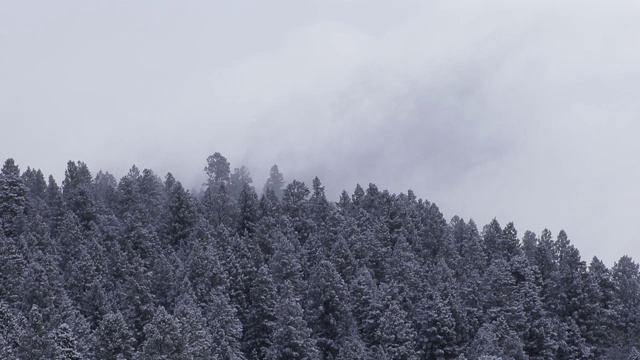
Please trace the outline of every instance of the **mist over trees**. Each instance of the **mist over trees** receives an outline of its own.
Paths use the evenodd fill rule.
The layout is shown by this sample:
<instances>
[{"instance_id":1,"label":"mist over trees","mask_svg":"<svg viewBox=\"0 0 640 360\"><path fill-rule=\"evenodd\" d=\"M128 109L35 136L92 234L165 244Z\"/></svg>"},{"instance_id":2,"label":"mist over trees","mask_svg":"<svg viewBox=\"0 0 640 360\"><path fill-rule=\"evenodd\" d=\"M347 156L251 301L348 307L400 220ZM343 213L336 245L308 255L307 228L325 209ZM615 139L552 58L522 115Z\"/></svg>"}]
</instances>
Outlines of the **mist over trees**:
<instances>
[{"instance_id":1,"label":"mist over trees","mask_svg":"<svg viewBox=\"0 0 640 360\"><path fill-rule=\"evenodd\" d=\"M288 185L276 164L258 194L246 166L233 168L224 156L217 152L206 159L204 191L196 197L168 172L162 179L151 170L134 167L119 181L106 171L93 175L85 163L69 161L62 182L28 167L23 173L11 158L5 161L0 174L0 359L446 359L640 359L640 276L638 264L626 255L609 268L597 258L585 262L564 231L518 234L513 223L501 224L495 219L482 227L456 216L448 221L435 205L411 192L394 194L370 184L365 188L357 184L352 193L344 191L337 202L328 200L319 177L309 185L294 179Z\"/></svg>"}]
</instances>

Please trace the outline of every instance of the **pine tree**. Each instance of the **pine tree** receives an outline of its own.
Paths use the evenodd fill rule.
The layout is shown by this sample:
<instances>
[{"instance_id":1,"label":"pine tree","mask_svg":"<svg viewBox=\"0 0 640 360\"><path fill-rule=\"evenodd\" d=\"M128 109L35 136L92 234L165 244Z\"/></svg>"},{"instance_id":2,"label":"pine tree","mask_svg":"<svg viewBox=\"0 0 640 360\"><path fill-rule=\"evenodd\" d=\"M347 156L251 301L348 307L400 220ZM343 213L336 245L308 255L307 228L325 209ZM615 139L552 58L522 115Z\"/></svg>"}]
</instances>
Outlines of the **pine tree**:
<instances>
[{"instance_id":1,"label":"pine tree","mask_svg":"<svg viewBox=\"0 0 640 360\"><path fill-rule=\"evenodd\" d=\"M28 317L19 338L18 358L23 359L54 359L54 344L52 340L48 335L50 330L48 320L49 314L34 304L28 312Z\"/></svg>"},{"instance_id":2,"label":"pine tree","mask_svg":"<svg viewBox=\"0 0 640 360\"><path fill-rule=\"evenodd\" d=\"M417 257L425 262L435 263L452 251L449 246L453 245L446 239L447 227L447 222L442 214L436 204L425 201L419 203L418 215L419 217L418 237L418 241L414 242L413 247L416 253Z\"/></svg>"},{"instance_id":3,"label":"pine tree","mask_svg":"<svg viewBox=\"0 0 640 360\"><path fill-rule=\"evenodd\" d=\"M282 234L278 234L273 245L274 249L274 254L269 264L270 269L276 283L280 284L286 281L290 282L296 289L300 289L303 276L303 271L300 256L300 245L294 236L286 236Z\"/></svg>"},{"instance_id":4,"label":"pine tree","mask_svg":"<svg viewBox=\"0 0 640 360\"><path fill-rule=\"evenodd\" d=\"M208 176L209 177L207 185L210 188L218 188L222 185L228 185L230 178L230 165L226 158L219 153L220 152L216 152L207 158L207 165L204 169Z\"/></svg>"},{"instance_id":5,"label":"pine tree","mask_svg":"<svg viewBox=\"0 0 640 360\"><path fill-rule=\"evenodd\" d=\"M485 275L485 284L486 284L484 301L483 306L486 310L485 318L487 323L500 318L504 318L514 331L522 332L526 330L526 317L524 313L523 305L518 296L518 280L515 275L514 270L511 264L501 258L496 258L492 263Z\"/></svg>"},{"instance_id":6,"label":"pine tree","mask_svg":"<svg viewBox=\"0 0 640 360\"><path fill-rule=\"evenodd\" d=\"M341 340L347 337L351 329L355 327L349 305L349 299L346 285L331 262L324 260L311 270L305 302L305 307L309 325L323 357L336 357L341 346Z\"/></svg>"},{"instance_id":7,"label":"pine tree","mask_svg":"<svg viewBox=\"0 0 640 360\"><path fill-rule=\"evenodd\" d=\"M362 199L364 198L365 194L364 190L361 186L360 184L356 184L356 186L352 195L352 201L355 206L361 206Z\"/></svg>"},{"instance_id":8,"label":"pine tree","mask_svg":"<svg viewBox=\"0 0 640 360\"><path fill-rule=\"evenodd\" d=\"M274 327L276 319L276 306L278 294L269 270L267 266L262 266L259 270L250 290L249 299L249 306L247 318L247 326L244 327L244 332L242 341L242 345L244 352L249 359L264 359L268 350L272 343L275 330Z\"/></svg>"},{"instance_id":9,"label":"pine tree","mask_svg":"<svg viewBox=\"0 0 640 360\"><path fill-rule=\"evenodd\" d=\"M19 343L20 327L16 316L5 302L0 302L0 355L5 359L15 358Z\"/></svg>"},{"instance_id":10,"label":"pine tree","mask_svg":"<svg viewBox=\"0 0 640 360\"><path fill-rule=\"evenodd\" d=\"M217 287L212 290L211 302L207 304L205 315L207 319L208 327L212 330L213 350L213 357L217 359L244 360L245 358L241 350L240 342L242 335L242 325L240 321L237 317L237 312L234 306L232 305L228 295L223 288Z\"/></svg>"},{"instance_id":11,"label":"pine tree","mask_svg":"<svg viewBox=\"0 0 640 360\"><path fill-rule=\"evenodd\" d=\"M414 340L416 336L407 315L398 302L392 300L380 319L380 325L375 333L379 343L377 350L375 349L379 357L388 359L399 360L408 360L419 359L415 350L415 344Z\"/></svg>"},{"instance_id":12,"label":"pine tree","mask_svg":"<svg viewBox=\"0 0 640 360\"><path fill-rule=\"evenodd\" d=\"M357 262L350 249L347 242L343 236L339 235L329 251L332 255L329 260L333 263L340 276L348 283L354 280L357 272Z\"/></svg>"},{"instance_id":13,"label":"pine tree","mask_svg":"<svg viewBox=\"0 0 640 360\"><path fill-rule=\"evenodd\" d=\"M324 189L318 177L314 177L312 184L312 193L309 202L310 207L309 211L312 216L313 221L315 222L317 226L323 225L327 222L332 210L333 210L326 197Z\"/></svg>"},{"instance_id":14,"label":"pine tree","mask_svg":"<svg viewBox=\"0 0 640 360\"><path fill-rule=\"evenodd\" d=\"M0 230L0 300L6 301L10 303L14 303L20 300L19 289L21 283L27 266L26 251L24 244L18 239L10 238L6 238Z\"/></svg>"},{"instance_id":15,"label":"pine tree","mask_svg":"<svg viewBox=\"0 0 640 360\"><path fill-rule=\"evenodd\" d=\"M237 199L245 186L247 186L252 189L253 189L252 183L254 183L249 171L244 165L239 168L235 168L233 172L230 175L230 177L228 189L229 193L233 198Z\"/></svg>"},{"instance_id":16,"label":"pine tree","mask_svg":"<svg viewBox=\"0 0 640 360\"><path fill-rule=\"evenodd\" d=\"M354 208L352 201L348 193L344 190L343 190L338 201L337 206L342 216L348 216L353 212Z\"/></svg>"},{"instance_id":17,"label":"pine tree","mask_svg":"<svg viewBox=\"0 0 640 360\"><path fill-rule=\"evenodd\" d=\"M62 291L62 282L54 257L38 252L35 257L27 266L25 270L21 285L18 290L23 311L28 311L34 304L40 309L54 310L57 300L60 296Z\"/></svg>"},{"instance_id":18,"label":"pine tree","mask_svg":"<svg viewBox=\"0 0 640 360\"><path fill-rule=\"evenodd\" d=\"M50 175L48 179L48 183L46 193L46 201L48 210L45 217L50 227L51 238L56 238L58 234L58 229L63 219L66 212L64 202L62 198L62 194L54 178Z\"/></svg>"},{"instance_id":19,"label":"pine tree","mask_svg":"<svg viewBox=\"0 0 640 360\"><path fill-rule=\"evenodd\" d=\"M54 348L54 360L81 360L85 358L77 349L78 345L76 340L71 330L67 324L63 323L56 330L53 338Z\"/></svg>"},{"instance_id":20,"label":"pine tree","mask_svg":"<svg viewBox=\"0 0 640 360\"><path fill-rule=\"evenodd\" d=\"M502 254L503 258L509 261L515 257L521 255L521 246L519 240L517 236L517 231L514 226L513 222L509 222L502 231L502 235L499 239L499 248Z\"/></svg>"},{"instance_id":21,"label":"pine tree","mask_svg":"<svg viewBox=\"0 0 640 360\"><path fill-rule=\"evenodd\" d=\"M103 204L106 208L110 209L114 209L116 205L116 189L118 184L114 176L108 172L99 171L96 175L94 181L94 197Z\"/></svg>"},{"instance_id":22,"label":"pine tree","mask_svg":"<svg viewBox=\"0 0 640 360\"><path fill-rule=\"evenodd\" d=\"M525 255L530 263L534 264L536 257L536 250L538 241L537 237L535 233L530 231L526 231L523 236L522 241L522 248Z\"/></svg>"},{"instance_id":23,"label":"pine tree","mask_svg":"<svg viewBox=\"0 0 640 360\"><path fill-rule=\"evenodd\" d=\"M468 358L473 359L493 356L497 359L504 359L525 360L527 357L523 350L523 346L521 341L515 333L510 329L508 324L504 318L499 317L495 320L482 326L478 332L474 341L470 344L469 349L466 354Z\"/></svg>"},{"instance_id":24,"label":"pine tree","mask_svg":"<svg viewBox=\"0 0 640 360\"><path fill-rule=\"evenodd\" d=\"M93 178L86 164L80 161L77 162L69 161L65 173L65 178L62 184L63 194L63 198L68 209L72 211L78 218L83 228L88 229L94 226L93 222L97 219L97 211L95 202L92 196L93 190Z\"/></svg>"},{"instance_id":25,"label":"pine tree","mask_svg":"<svg viewBox=\"0 0 640 360\"><path fill-rule=\"evenodd\" d=\"M6 160L0 173L0 228L6 237L13 238L17 238L22 232L25 226L28 203L27 195L29 190L20 176L20 172L19 167L15 164L12 158Z\"/></svg>"},{"instance_id":26,"label":"pine tree","mask_svg":"<svg viewBox=\"0 0 640 360\"><path fill-rule=\"evenodd\" d=\"M489 263L495 258L503 255L502 253L500 244L503 231L498 221L494 218L490 223L484 226L482 233L483 238Z\"/></svg>"},{"instance_id":27,"label":"pine tree","mask_svg":"<svg viewBox=\"0 0 640 360\"><path fill-rule=\"evenodd\" d=\"M238 230L239 234L254 234L256 225L259 215L259 201L254 189L247 183L245 183L238 196L239 214L239 221Z\"/></svg>"},{"instance_id":28,"label":"pine tree","mask_svg":"<svg viewBox=\"0 0 640 360\"><path fill-rule=\"evenodd\" d=\"M284 184L284 179L283 175L279 170L277 165L273 165L270 170L270 175L266 182L263 190L265 194L270 189L277 198L282 198L283 194Z\"/></svg>"},{"instance_id":29,"label":"pine tree","mask_svg":"<svg viewBox=\"0 0 640 360\"><path fill-rule=\"evenodd\" d=\"M154 302L149 285L149 280L143 275L144 268L138 265L130 270L134 273L128 274L127 279L122 288L124 297L120 309L126 317L127 323L130 324L135 339L139 343L143 341L145 337L144 327L153 320L154 314L156 310L154 306Z\"/></svg>"},{"instance_id":30,"label":"pine tree","mask_svg":"<svg viewBox=\"0 0 640 360\"><path fill-rule=\"evenodd\" d=\"M214 288L220 286L227 286L229 281L228 275L223 266L220 253L213 245L213 239L211 233L206 224L200 222L192 236L193 241L193 246L185 262L185 266L186 276L193 288L195 298L199 304L206 304L211 301L210 297Z\"/></svg>"},{"instance_id":31,"label":"pine tree","mask_svg":"<svg viewBox=\"0 0 640 360\"><path fill-rule=\"evenodd\" d=\"M602 357L607 349L613 345L613 335L610 330L615 328L614 321L614 311L615 287L611 276L611 272L601 260L594 256L589 266L588 279L588 284L585 290L588 298L587 304L584 336L586 343L591 349L595 357Z\"/></svg>"},{"instance_id":32,"label":"pine tree","mask_svg":"<svg viewBox=\"0 0 640 360\"><path fill-rule=\"evenodd\" d=\"M196 303L188 280L184 281L182 287L182 295L178 300L175 311L175 316L179 323L180 327L181 335L184 340L184 349L182 353L183 358L190 359L207 359L212 357L213 341L207 327L206 322L200 307Z\"/></svg>"},{"instance_id":33,"label":"pine tree","mask_svg":"<svg viewBox=\"0 0 640 360\"><path fill-rule=\"evenodd\" d=\"M256 275L256 271L252 255L258 250L253 247L250 249L251 244L248 240L251 238L242 238L237 235L227 237L228 241L224 248L224 264L229 280L228 286L226 287L231 303L237 310L237 318L245 325L247 320L245 316L248 310L249 304L248 298L252 282Z\"/></svg>"},{"instance_id":34,"label":"pine tree","mask_svg":"<svg viewBox=\"0 0 640 360\"><path fill-rule=\"evenodd\" d=\"M47 185L43 173L39 170L34 170L29 168L21 175L24 184L28 189L28 196L30 208L40 213L44 213L46 210L46 206L45 197Z\"/></svg>"},{"instance_id":35,"label":"pine tree","mask_svg":"<svg viewBox=\"0 0 640 360\"><path fill-rule=\"evenodd\" d=\"M228 193L225 185L224 184L217 187L210 187L205 191L203 200L202 201L205 211L205 216L214 227L220 227L222 226L229 229L232 229L236 227L238 215L238 209L237 202Z\"/></svg>"},{"instance_id":36,"label":"pine tree","mask_svg":"<svg viewBox=\"0 0 640 360\"><path fill-rule=\"evenodd\" d=\"M92 330L90 324L77 308L75 303L66 294L62 294L58 302L56 311L52 313L50 322L52 330L49 335L55 340L55 333L64 323L69 329L70 335L76 343L73 348L81 357L86 358L92 356L90 348L92 340Z\"/></svg>"},{"instance_id":37,"label":"pine tree","mask_svg":"<svg viewBox=\"0 0 640 360\"><path fill-rule=\"evenodd\" d=\"M421 275L419 263L411 249L410 245L404 236L401 236L396 242L390 254L387 255L385 266L386 271L385 276L385 282L397 284L400 295L406 300L403 305L406 311L411 312L413 305L417 303L424 293L421 290L424 280Z\"/></svg>"},{"instance_id":38,"label":"pine tree","mask_svg":"<svg viewBox=\"0 0 640 360\"><path fill-rule=\"evenodd\" d=\"M457 343L456 324L451 307L442 297L438 291L431 291L417 306L414 318L416 325L417 337L416 345L426 359L440 360L441 359L454 359L457 355Z\"/></svg>"},{"instance_id":39,"label":"pine tree","mask_svg":"<svg viewBox=\"0 0 640 360\"><path fill-rule=\"evenodd\" d=\"M294 180L292 183L288 184L284 191L282 201L283 209L290 219L292 225L298 236L300 243L303 244L310 235L311 225L308 220L307 208L306 204L310 191L304 183Z\"/></svg>"},{"instance_id":40,"label":"pine tree","mask_svg":"<svg viewBox=\"0 0 640 360\"><path fill-rule=\"evenodd\" d=\"M167 204L167 208L165 224L165 235L168 241L172 246L177 247L185 241L189 236L192 229L197 219L196 214L196 208L193 199L187 191L185 191L180 182L175 182L169 189Z\"/></svg>"},{"instance_id":41,"label":"pine tree","mask_svg":"<svg viewBox=\"0 0 640 360\"><path fill-rule=\"evenodd\" d=\"M264 194L260 198L259 206L260 210L260 218L275 218L279 217L280 212L281 208L280 200L272 189L267 189Z\"/></svg>"},{"instance_id":42,"label":"pine tree","mask_svg":"<svg viewBox=\"0 0 640 360\"><path fill-rule=\"evenodd\" d=\"M311 332L303 318L303 310L300 305L298 297L293 293L293 288L289 282L285 281L282 285L279 291L279 300L275 308L276 319L274 323L274 331L272 344L268 349L266 353L265 359L270 360L282 359L301 360L313 360L321 358L319 353L314 343L311 338Z\"/></svg>"},{"instance_id":43,"label":"pine tree","mask_svg":"<svg viewBox=\"0 0 640 360\"><path fill-rule=\"evenodd\" d=\"M93 352L96 358L108 360L125 359L131 359L134 351L135 339L122 314L118 313L109 313L100 321L99 325L94 334Z\"/></svg>"},{"instance_id":44,"label":"pine tree","mask_svg":"<svg viewBox=\"0 0 640 360\"><path fill-rule=\"evenodd\" d=\"M629 256L622 256L614 265L612 269L612 278L615 289L616 296L615 305L615 318L616 326L615 331L616 345L620 348L640 345L637 343L640 338L640 324L637 316L640 312L640 278L639 265L632 260Z\"/></svg>"},{"instance_id":45,"label":"pine tree","mask_svg":"<svg viewBox=\"0 0 640 360\"><path fill-rule=\"evenodd\" d=\"M159 359L181 359L186 346L181 327L177 319L160 306L155 311L152 321L144 326L145 339L141 346L141 350L136 357L138 359L150 360Z\"/></svg>"},{"instance_id":46,"label":"pine tree","mask_svg":"<svg viewBox=\"0 0 640 360\"><path fill-rule=\"evenodd\" d=\"M376 344L375 333L379 325L379 320L382 315L383 307L381 296L379 296L377 285L370 271L362 266L358 271L354 280L350 285L350 296L353 315L356 321L356 325L364 341L369 345Z\"/></svg>"}]
</instances>

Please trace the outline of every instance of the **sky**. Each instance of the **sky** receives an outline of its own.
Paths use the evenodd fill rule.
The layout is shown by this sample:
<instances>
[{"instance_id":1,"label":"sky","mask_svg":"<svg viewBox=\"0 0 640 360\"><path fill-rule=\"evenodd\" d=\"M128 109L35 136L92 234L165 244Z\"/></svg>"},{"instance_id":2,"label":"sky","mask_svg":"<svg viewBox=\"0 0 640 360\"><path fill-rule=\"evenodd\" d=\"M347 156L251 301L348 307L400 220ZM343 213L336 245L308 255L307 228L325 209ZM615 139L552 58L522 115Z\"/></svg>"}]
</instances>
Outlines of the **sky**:
<instances>
[{"instance_id":1,"label":"sky","mask_svg":"<svg viewBox=\"0 0 640 360\"><path fill-rule=\"evenodd\" d=\"M0 1L0 159L13 158L22 168L37 168L61 181L68 160L83 160L94 174L101 169L121 178L133 164L164 176L169 170L190 189L204 182L206 157L218 151L230 160L232 168L247 165L259 190L275 163L287 179L309 180L318 175L331 198L369 182L396 194L411 189L419 196L437 204L448 220L455 215L474 220L481 227L495 217L503 226L512 220L519 232L564 229L587 263L595 254L610 266L624 254L640 261L640 240L636 234L640 196L640 46L640 2L621 0L611 2L554 0L416 1L329 0L245 1Z\"/></svg>"}]
</instances>

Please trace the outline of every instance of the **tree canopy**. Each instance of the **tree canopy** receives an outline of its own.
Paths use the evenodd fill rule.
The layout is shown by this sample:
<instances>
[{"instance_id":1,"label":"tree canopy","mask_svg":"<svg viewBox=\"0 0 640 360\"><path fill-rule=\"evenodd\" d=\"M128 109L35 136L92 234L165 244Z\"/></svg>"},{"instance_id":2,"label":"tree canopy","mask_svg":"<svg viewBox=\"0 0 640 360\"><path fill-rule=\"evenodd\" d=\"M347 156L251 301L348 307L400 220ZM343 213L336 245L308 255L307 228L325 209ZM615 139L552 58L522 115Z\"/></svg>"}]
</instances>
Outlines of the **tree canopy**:
<instances>
[{"instance_id":1,"label":"tree canopy","mask_svg":"<svg viewBox=\"0 0 640 360\"><path fill-rule=\"evenodd\" d=\"M394 194L370 184L344 193L333 203L317 176L309 186L298 179L286 184L276 164L272 167L263 193L257 194L247 167L231 168L226 158L217 152L207 159L205 192L196 197L169 173L162 179L151 170L134 167L119 182L107 172L98 171L94 177L84 162L68 162L61 188L51 175L46 182L41 170L27 168L23 173L11 158L5 162L0 175L0 358L7 359L539 359L638 359L640 344L640 274L637 262L625 255L611 269L595 257L587 265L565 231L524 232L520 238L513 222L502 226L496 218L479 230L474 221L455 216L448 222L437 206L411 192Z\"/></svg>"}]
</instances>

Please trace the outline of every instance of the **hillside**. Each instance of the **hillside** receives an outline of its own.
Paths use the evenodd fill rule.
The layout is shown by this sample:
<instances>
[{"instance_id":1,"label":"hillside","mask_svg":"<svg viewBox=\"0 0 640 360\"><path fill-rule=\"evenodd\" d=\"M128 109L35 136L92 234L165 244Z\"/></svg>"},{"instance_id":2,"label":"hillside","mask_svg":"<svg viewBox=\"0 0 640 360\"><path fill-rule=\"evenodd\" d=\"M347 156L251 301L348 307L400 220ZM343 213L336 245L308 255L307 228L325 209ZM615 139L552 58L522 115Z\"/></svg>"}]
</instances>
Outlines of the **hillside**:
<instances>
[{"instance_id":1,"label":"hillside","mask_svg":"<svg viewBox=\"0 0 640 360\"><path fill-rule=\"evenodd\" d=\"M634 348L640 346L640 276L637 262L624 255L611 269L595 257L585 263L565 232L518 233L513 223L501 225L497 219L479 228L472 220L445 217L435 205L411 192L392 194L371 184L342 194L338 202L328 201L318 177L310 185L294 180L287 184L275 165L265 187L253 187L249 170L241 166L233 171L225 157L217 153L207 159L205 172L210 177L202 194L191 194L170 173L162 178L149 169L140 170L134 166L120 181L102 170L94 175L83 162L69 162L62 183L31 168L21 171L11 158L3 164L0 182L0 359L625 359L640 355Z\"/></svg>"}]
</instances>

